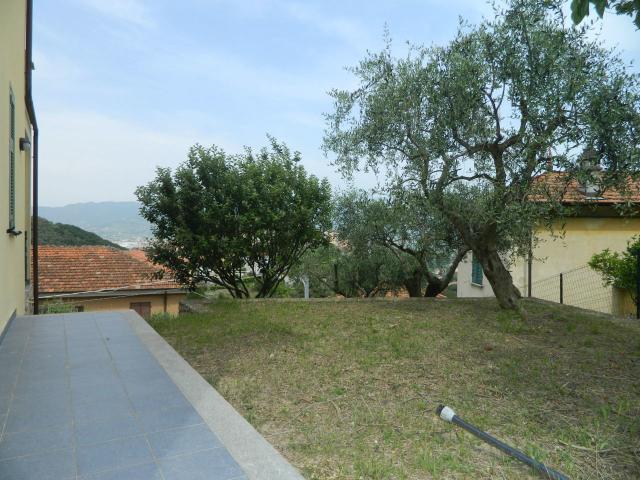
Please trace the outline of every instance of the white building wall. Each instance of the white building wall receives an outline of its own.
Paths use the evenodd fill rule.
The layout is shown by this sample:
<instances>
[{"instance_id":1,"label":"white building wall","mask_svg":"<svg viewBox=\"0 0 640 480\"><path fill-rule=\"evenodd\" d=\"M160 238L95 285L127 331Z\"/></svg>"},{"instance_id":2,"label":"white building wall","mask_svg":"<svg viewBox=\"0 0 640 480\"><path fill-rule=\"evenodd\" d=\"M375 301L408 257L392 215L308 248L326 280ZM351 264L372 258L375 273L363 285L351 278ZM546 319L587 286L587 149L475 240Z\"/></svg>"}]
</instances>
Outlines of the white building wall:
<instances>
[{"instance_id":1,"label":"white building wall","mask_svg":"<svg viewBox=\"0 0 640 480\"><path fill-rule=\"evenodd\" d=\"M472 283L472 254L470 251L463 259L458 266L457 279L457 296L461 298L466 297L495 297L492 288L484 274L483 273L482 285Z\"/></svg>"}]
</instances>

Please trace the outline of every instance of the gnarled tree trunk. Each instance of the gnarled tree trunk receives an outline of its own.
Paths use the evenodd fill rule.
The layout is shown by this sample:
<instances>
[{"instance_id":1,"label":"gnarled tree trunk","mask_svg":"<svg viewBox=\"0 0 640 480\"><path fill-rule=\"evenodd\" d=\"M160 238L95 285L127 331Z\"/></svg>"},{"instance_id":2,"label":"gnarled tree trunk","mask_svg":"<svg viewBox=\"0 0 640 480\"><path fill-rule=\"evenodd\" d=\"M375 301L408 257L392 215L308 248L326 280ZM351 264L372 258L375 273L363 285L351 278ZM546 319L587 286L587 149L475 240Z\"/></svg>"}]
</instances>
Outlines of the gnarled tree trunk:
<instances>
[{"instance_id":1,"label":"gnarled tree trunk","mask_svg":"<svg viewBox=\"0 0 640 480\"><path fill-rule=\"evenodd\" d=\"M405 279L403 283L410 297L422 297L422 278L423 278L421 270L417 268L414 271L411 276Z\"/></svg>"},{"instance_id":2,"label":"gnarled tree trunk","mask_svg":"<svg viewBox=\"0 0 640 480\"><path fill-rule=\"evenodd\" d=\"M512 277L499 254L496 239L496 224L484 225L483 231L479 229L473 230L460 216L447 212L450 220L462 237L466 244L470 246L473 253L482 266L484 274L487 278L493 290L495 296L501 308L515 310L523 317L527 314L520 304L521 295L518 289L514 286ZM443 207L442 202L438 206Z\"/></svg>"},{"instance_id":3,"label":"gnarled tree trunk","mask_svg":"<svg viewBox=\"0 0 640 480\"><path fill-rule=\"evenodd\" d=\"M424 297L435 297L447 288L451 282L451 281L459 263L465 256L469 249L469 248L465 246L460 248L443 276L439 277L427 271L427 277L428 283Z\"/></svg>"},{"instance_id":4,"label":"gnarled tree trunk","mask_svg":"<svg viewBox=\"0 0 640 480\"><path fill-rule=\"evenodd\" d=\"M492 288L500 307L504 309L513 309L522 312L522 308L519 301L521 297L519 290L513 285L513 280L509 271L505 266L497 251L489 247L480 247L473 250L476 257L482 266L484 274L488 280Z\"/></svg>"}]
</instances>

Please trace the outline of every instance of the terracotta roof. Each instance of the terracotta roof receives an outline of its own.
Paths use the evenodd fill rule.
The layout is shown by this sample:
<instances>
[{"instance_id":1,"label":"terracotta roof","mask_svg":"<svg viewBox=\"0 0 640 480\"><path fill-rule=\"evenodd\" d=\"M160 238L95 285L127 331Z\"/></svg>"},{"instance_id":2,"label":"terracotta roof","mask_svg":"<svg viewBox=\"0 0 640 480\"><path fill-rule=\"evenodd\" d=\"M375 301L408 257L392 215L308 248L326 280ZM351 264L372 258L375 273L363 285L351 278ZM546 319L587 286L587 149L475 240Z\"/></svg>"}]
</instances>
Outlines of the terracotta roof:
<instances>
[{"instance_id":1,"label":"terracotta roof","mask_svg":"<svg viewBox=\"0 0 640 480\"><path fill-rule=\"evenodd\" d=\"M131 249L124 252L126 253L137 260L142 261L153 264L148 258L145 252L141 249Z\"/></svg>"},{"instance_id":2,"label":"terracotta roof","mask_svg":"<svg viewBox=\"0 0 640 480\"><path fill-rule=\"evenodd\" d=\"M160 269L148 261L139 259L128 252L104 246L60 246L40 245L39 250L39 284L41 293L53 293L80 292L117 289L126 290L159 289L171 289L182 288L179 284L172 279L165 276L162 280L152 279L153 274Z\"/></svg>"},{"instance_id":3,"label":"terracotta roof","mask_svg":"<svg viewBox=\"0 0 640 480\"><path fill-rule=\"evenodd\" d=\"M546 194L532 195L532 199L544 200L548 195L557 196L562 195L562 202L568 204L612 205L625 203L629 202L634 203L640 203L640 180L632 180L630 177L627 181L628 190L624 193L611 188L606 189L595 196L586 195L578 181L574 179L567 180L567 174L563 172L549 172L539 176L534 179L534 189L536 188L536 184L547 193Z\"/></svg>"}]
</instances>

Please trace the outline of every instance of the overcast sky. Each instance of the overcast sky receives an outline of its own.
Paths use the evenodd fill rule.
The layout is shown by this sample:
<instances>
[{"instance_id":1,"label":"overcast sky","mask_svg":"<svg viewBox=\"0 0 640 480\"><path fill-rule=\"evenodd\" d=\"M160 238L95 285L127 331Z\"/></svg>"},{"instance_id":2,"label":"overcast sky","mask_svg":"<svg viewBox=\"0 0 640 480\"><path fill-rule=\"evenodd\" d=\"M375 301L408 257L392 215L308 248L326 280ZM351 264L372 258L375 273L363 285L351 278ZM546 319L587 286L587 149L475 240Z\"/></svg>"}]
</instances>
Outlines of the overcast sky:
<instances>
[{"instance_id":1,"label":"overcast sky","mask_svg":"<svg viewBox=\"0 0 640 480\"><path fill-rule=\"evenodd\" d=\"M135 187L152 179L156 165L174 167L183 161L192 143L215 144L236 153L245 145L256 147L265 145L267 132L302 152L304 166L315 175L328 177L337 188L345 184L320 151L324 127L323 113L331 109L329 89L354 86L354 80L343 68L355 64L368 50L377 51L383 46L382 33L387 23L396 48L402 49L405 41L426 44L443 44L454 36L459 15L475 23L491 10L482 0L311 1L241 0L43 0L35 1L34 92L41 135L40 172L41 205L54 206L86 201L133 200ZM629 17L605 16L602 35L609 46L617 46L627 61L640 60L640 32L635 31ZM358 179L366 187L374 184L372 177Z\"/></svg>"}]
</instances>

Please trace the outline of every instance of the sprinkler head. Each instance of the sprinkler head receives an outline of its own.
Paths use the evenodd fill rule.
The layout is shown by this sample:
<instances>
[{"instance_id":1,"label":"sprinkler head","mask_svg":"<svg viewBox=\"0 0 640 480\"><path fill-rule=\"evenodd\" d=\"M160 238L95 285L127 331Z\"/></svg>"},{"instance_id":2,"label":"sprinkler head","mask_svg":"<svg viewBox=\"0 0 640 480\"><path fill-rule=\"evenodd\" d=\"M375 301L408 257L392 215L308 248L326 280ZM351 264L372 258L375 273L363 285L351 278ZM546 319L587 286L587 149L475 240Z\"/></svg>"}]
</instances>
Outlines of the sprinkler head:
<instances>
[{"instance_id":1,"label":"sprinkler head","mask_svg":"<svg viewBox=\"0 0 640 480\"><path fill-rule=\"evenodd\" d=\"M443 420L448 422L452 422L454 416L456 415L454 410L449 407L443 405L439 405L436 410L436 414Z\"/></svg>"}]
</instances>

